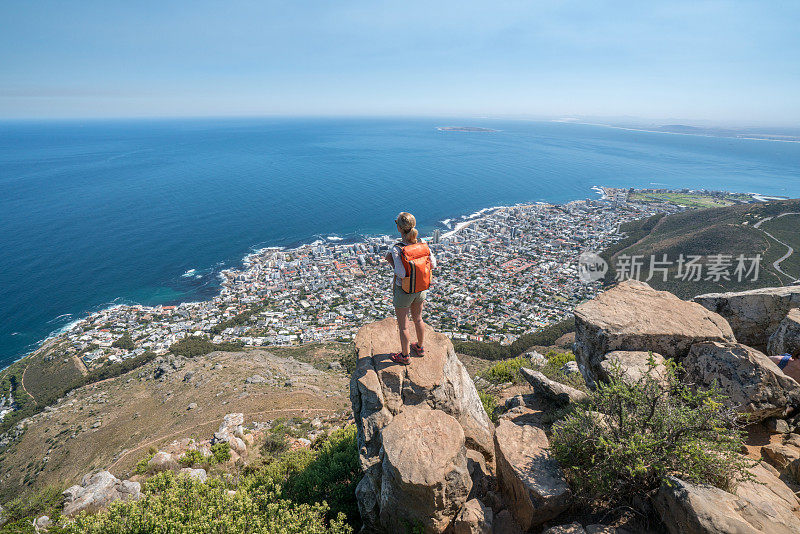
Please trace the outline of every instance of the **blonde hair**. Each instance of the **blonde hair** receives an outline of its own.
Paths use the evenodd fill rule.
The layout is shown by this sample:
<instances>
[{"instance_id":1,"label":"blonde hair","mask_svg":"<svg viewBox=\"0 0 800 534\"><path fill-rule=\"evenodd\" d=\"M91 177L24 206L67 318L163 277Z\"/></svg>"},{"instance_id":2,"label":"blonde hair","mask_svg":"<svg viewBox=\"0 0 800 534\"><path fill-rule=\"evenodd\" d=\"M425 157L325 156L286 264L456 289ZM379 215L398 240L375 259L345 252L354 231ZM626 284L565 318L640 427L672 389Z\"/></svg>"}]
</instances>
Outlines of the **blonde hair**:
<instances>
[{"instance_id":1,"label":"blonde hair","mask_svg":"<svg viewBox=\"0 0 800 534\"><path fill-rule=\"evenodd\" d=\"M406 212L401 212L397 217L395 221L398 227L402 232L403 238L407 243L412 244L417 243L418 232L415 227L416 223L415 217L411 214Z\"/></svg>"}]
</instances>

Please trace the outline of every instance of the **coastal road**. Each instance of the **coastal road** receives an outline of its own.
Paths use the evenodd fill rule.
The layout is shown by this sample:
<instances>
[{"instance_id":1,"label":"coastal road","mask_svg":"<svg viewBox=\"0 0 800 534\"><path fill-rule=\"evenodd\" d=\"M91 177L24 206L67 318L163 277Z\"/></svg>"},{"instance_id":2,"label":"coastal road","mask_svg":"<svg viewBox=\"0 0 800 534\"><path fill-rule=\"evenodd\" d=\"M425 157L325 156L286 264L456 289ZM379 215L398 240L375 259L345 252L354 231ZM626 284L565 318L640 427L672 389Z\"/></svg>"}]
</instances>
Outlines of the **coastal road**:
<instances>
[{"instance_id":1,"label":"coastal road","mask_svg":"<svg viewBox=\"0 0 800 534\"><path fill-rule=\"evenodd\" d=\"M132 449L124 451L121 456L106 469L110 472L117 467L122 460L128 457L132 454L145 448L167 439L186 434L198 428L213 425L218 425L223 421L223 417L215 420L209 421L185 428L160 437L149 440ZM301 408L287 408L245 413L245 418L270 414L276 414L293 412L297 412L305 414L333 413L337 410L327 409Z\"/></svg>"},{"instance_id":2,"label":"coastal road","mask_svg":"<svg viewBox=\"0 0 800 534\"><path fill-rule=\"evenodd\" d=\"M786 254L773 262L773 267L780 273L787 277L787 278L797 280L794 276L787 273L781 269L780 264L794 253L793 247L778 239L770 233L760 227L764 222L790 215L800 215L800 212L786 212L778 215L762 219L753 225L753 228L756 228L760 230L769 237L778 243L784 246L788 249Z\"/></svg>"}]
</instances>

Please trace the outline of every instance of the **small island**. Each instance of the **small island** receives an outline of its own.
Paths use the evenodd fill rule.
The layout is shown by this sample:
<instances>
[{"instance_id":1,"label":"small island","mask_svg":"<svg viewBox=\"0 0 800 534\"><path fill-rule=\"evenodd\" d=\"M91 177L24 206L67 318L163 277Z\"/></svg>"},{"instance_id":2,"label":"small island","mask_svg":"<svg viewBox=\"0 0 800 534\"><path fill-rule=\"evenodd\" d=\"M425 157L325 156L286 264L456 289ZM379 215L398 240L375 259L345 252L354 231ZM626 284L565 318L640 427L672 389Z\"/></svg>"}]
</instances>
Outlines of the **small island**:
<instances>
[{"instance_id":1,"label":"small island","mask_svg":"<svg viewBox=\"0 0 800 534\"><path fill-rule=\"evenodd\" d=\"M438 130L443 131L469 132L497 132L498 130L491 129L487 128L467 126L460 127L450 126L444 127L437 127Z\"/></svg>"}]
</instances>

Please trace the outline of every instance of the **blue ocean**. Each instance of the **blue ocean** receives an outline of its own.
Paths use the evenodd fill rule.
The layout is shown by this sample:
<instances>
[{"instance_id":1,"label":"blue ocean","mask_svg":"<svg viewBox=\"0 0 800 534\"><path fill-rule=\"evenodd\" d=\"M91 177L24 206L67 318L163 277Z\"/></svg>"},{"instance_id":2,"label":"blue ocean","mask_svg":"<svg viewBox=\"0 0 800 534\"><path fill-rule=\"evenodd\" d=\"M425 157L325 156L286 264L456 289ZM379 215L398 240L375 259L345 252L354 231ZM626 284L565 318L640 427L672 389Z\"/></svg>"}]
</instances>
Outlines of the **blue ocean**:
<instances>
[{"instance_id":1,"label":"blue ocean","mask_svg":"<svg viewBox=\"0 0 800 534\"><path fill-rule=\"evenodd\" d=\"M250 250L265 246L288 246L321 238L357 239L360 235L392 233L394 216L401 210L413 212L424 232L432 230L441 220L468 214L485 207L531 201L561 202L597 196L591 186L704 188L800 197L800 144L794 143L652 133L570 123L514 121L431 119L198 119L182 120L0 122L0 368L32 348L47 335L91 311L122 301L153 304L202 299L216 293L219 269L237 265ZM436 126L476 126L499 130L492 132L439 131Z\"/></svg>"}]
</instances>

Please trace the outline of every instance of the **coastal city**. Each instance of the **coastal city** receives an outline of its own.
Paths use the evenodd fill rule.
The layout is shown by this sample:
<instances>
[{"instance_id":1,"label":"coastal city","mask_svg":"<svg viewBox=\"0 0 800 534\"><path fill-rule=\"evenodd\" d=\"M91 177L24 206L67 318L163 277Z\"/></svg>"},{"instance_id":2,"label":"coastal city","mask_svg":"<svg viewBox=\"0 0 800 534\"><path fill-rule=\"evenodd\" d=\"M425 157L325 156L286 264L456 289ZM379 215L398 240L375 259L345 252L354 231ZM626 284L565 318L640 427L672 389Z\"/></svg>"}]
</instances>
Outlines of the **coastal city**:
<instances>
[{"instance_id":1,"label":"coastal city","mask_svg":"<svg viewBox=\"0 0 800 534\"><path fill-rule=\"evenodd\" d=\"M391 295L391 269L383 258L398 238L380 235L355 243L319 241L292 249L266 248L245 257L242 269L223 271L220 294L208 301L159 306L121 305L99 311L74 324L50 343L62 354L80 358L89 370L110 362L118 362L149 352L162 355L183 338L196 335L213 343L235 343L245 346L264 346L351 339L361 324L393 314ZM629 201L628 190L604 188L600 199L575 201L561 205L541 203L487 209L469 217L446 221L426 239L438 262L425 312L425 320L453 339L510 342L523 333L567 316L577 304L596 295L601 283L581 281L576 264L581 252L600 251L622 237L618 229L623 222L682 209L673 202Z\"/></svg>"}]
</instances>

